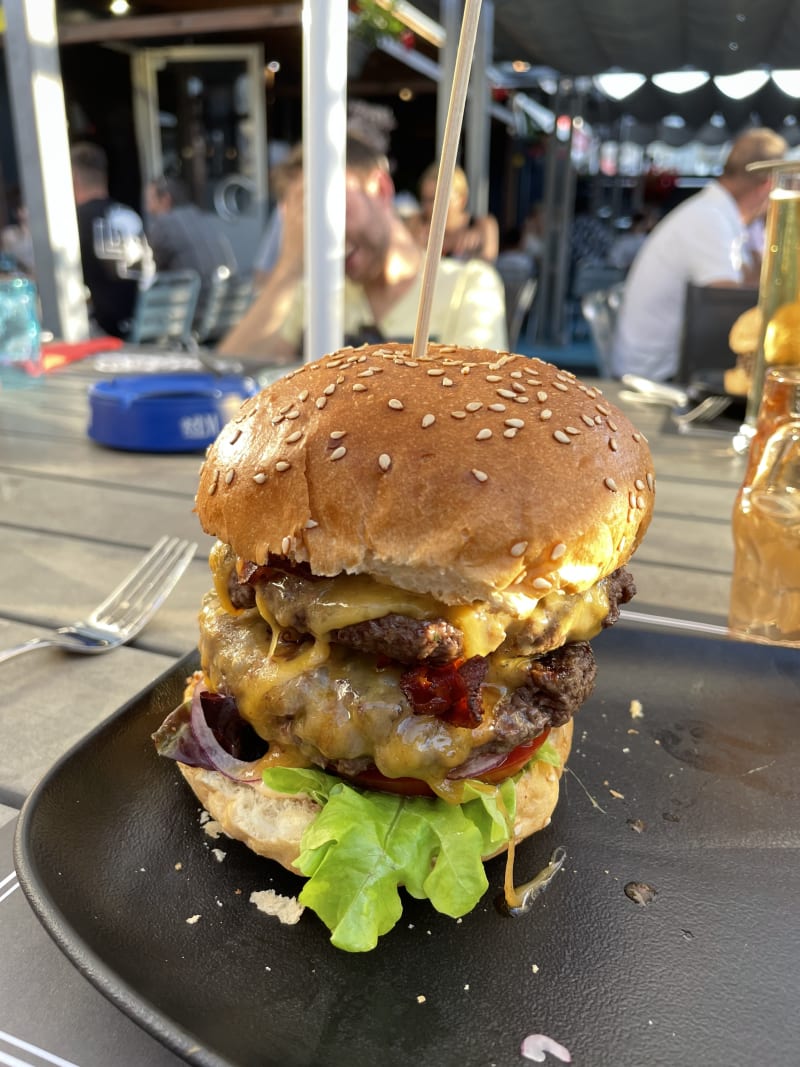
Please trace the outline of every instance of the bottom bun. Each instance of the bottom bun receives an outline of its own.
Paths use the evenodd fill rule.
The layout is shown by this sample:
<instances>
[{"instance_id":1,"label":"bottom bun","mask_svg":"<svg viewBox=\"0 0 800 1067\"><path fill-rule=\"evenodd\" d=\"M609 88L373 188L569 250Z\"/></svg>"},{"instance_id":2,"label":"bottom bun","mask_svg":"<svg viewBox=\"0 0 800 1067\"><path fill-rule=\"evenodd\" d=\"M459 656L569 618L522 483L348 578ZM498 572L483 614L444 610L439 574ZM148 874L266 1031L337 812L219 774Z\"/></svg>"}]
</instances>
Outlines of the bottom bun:
<instances>
[{"instance_id":1,"label":"bottom bun","mask_svg":"<svg viewBox=\"0 0 800 1067\"><path fill-rule=\"evenodd\" d=\"M301 873L293 866L300 852L300 843L303 833L319 812L320 806L305 794L283 795L269 789L259 781L252 784L239 783L218 772L178 763L182 774L205 809L229 837L241 841L258 854L274 860L295 873ZM558 768L542 760L532 762L517 782L517 807L515 825L515 840L520 841L546 826L558 801L559 781L571 747L573 724L571 719L564 726L551 730L548 740L559 756L562 765Z\"/></svg>"}]
</instances>

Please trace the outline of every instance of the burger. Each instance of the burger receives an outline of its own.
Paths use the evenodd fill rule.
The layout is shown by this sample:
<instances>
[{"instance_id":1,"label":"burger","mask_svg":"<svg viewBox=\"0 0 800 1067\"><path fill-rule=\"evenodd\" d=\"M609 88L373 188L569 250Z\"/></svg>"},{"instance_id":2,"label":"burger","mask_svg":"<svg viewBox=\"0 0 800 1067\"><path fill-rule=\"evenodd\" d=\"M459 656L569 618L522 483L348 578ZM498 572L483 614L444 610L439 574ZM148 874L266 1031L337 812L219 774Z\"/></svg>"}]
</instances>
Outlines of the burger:
<instances>
[{"instance_id":1,"label":"burger","mask_svg":"<svg viewBox=\"0 0 800 1067\"><path fill-rule=\"evenodd\" d=\"M724 371L724 390L731 396L746 397L749 393L760 337L762 322L761 310L757 306L747 310L739 315L729 331L728 344L736 359L735 366Z\"/></svg>"},{"instance_id":2,"label":"burger","mask_svg":"<svg viewBox=\"0 0 800 1067\"><path fill-rule=\"evenodd\" d=\"M200 609L200 670L189 680L185 701L154 735L159 753L174 758L193 792L227 834L306 878L299 898L329 926L334 945L352 951L369 950L402 914L399 888L456 918L474 908L489 886L482 863L549 824L571 742L574 715L593 689L596 667L589 640L614 622L635 589L626 565L649 524L654 496L653 464L645 438L596 388L547 363L513 354L432 344L416 359L407 345L393 343L345 349L292 372L248 400L211 446L201 471L195 507L204 530L217 539L209 558L214 582Z\"/></svg>"}]
</instances>

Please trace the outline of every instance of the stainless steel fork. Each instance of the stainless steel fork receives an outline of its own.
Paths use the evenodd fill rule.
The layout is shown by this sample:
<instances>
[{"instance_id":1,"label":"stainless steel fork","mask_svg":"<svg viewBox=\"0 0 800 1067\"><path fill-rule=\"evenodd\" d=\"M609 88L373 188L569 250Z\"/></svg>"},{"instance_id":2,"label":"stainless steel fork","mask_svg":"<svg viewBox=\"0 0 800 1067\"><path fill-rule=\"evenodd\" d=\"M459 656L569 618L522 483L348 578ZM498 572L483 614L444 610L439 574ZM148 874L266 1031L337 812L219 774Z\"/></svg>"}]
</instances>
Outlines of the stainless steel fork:
<instances>
[{"instance_id":1,"label":"stainless steel fork","mask_svg":"<svg viewBox=\"0 0 800 1067\"><path fill-rule=\"evenodd\" d=\"M695 406L688 410L682 411L672 410L671 419L680 432L687 432L692 425L711 421L729 407L732 401L732 397L725 395L713 395L705 398Z\"/></svg>"},{"instance_id":2,"label":"stainless steel fork","mask_svg":"<svg viewBox=\"0 0 800 1067\"><path fill-rule=\"evenodd\" d=\"M137 635L158 610L173 589L194 555L197 544L174 538L162 537L117 588L85 619L57 629L45 637L39 637L0 652L0 663L38 648L55 645L69 652L84 654L100 654L124 644Z\"/></svg>"}]
</instances>

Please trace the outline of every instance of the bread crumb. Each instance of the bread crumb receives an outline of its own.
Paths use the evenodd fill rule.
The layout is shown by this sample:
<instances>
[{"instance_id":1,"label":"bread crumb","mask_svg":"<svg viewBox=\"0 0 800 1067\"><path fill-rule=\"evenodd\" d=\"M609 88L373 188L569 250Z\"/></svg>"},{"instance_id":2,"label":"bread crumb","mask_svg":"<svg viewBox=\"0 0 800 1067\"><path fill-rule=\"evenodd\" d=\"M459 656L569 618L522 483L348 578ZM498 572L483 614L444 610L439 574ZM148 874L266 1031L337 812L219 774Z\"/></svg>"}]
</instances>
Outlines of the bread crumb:
<instances>
[{"instance_id":1,"label":"bread crumb","mask_svg":"<svg viewBox=\"0 0 800 1067\"><path fill-rule=\"evenodd\" d=\"M290 925L297 924L303 913L304 907L298 903L297 898L280 895L273 890L252 891L249 899L258 909L266 914L277 917L282 923Z\"/></svg>"},{"instance_id":2,"label":"bread crumb","mask_svg":"<svg viewBox=\"0 0 800 1067\"><path fill-rule=\"evenodd\" d=\"M533 973L536 974L539 972L539 965L537 964L532 964L531 968Z\"/></svg>"},{"instance_id":3,"label":"bread crumb","mask_svg":"<svg viewBox=\"0 0 800 1067\"><path fill-rule=\"evenodd\" d=\"M177 872L178 871L182 870L183 865L180 861L175 863L174 868Z\"/></svg>"},{"instance_id":4,"label":"bread crumb","mask_svg":"<svg viewBox=\"0 0 800 1067\"><path fill-rule=\"evenodd\" d=\"M211 818L209 812L203 809L202 809L200 813L199 820L201 826L204 826Z\"/></svg>"},{"instance_id":5,"label":"bread crumb","mask_svg":"<svg viewBox=\"0 0 800 1067\"><path fill-rule=\"evenodd\" d=\"M220 849L216 848L211 850L211 853L217 861L217 862L222 863L225 858L228 854Z\"/></svg>"},{"instance_id":6,"label":"bread crumb","mask_svg":"<svg viewBox=\"0 0 800 1067\"><path fill-rule=\"evenodd\" d=\"M638 699L631 700L629 709L631 718L636 719L643 717L643 707L641 703Z\"/></svg>"},{"instance_id":7,"label":"bread crumb","mask_svg":"<svg viewBox=\"0 0 800 1067\"><path fill-rule=\"evenodd\" d=\"M186 923L191 925L195 924L200 920L201 916L200 914L196 914L186 919Z\"/></svg>"},{"instance_id":8,"label":"bread crumb","mask_svg":"<svg viewBox=\"0 0 800 1067\"><path fill-rule=\"evenodd\" d=\"M206 834L213 839L217 839L220 835L224 835L224 831L222 825L215 820L209 819L202 824Z\"/></svg>"},{"instance_id":9,"label":"bread crumb","mask_svg":"<svg viewBox=\"0 0 800 1067\"><path fill-rule=\"evenodd\" d=\"M425 1003L427 998L423 995L418 995L416 999L419 1004Z\"/></svg>"},{"instance_id":10,"label":"bread crumb","mask_svg":"<svg viewBox=\"0 0 800 1067\"><path fill-rule=\"evenodd\" d=\"M614 789L609 788L610 795L617 799L624 799L624 795Z\"/></svg>"}]
</instances>

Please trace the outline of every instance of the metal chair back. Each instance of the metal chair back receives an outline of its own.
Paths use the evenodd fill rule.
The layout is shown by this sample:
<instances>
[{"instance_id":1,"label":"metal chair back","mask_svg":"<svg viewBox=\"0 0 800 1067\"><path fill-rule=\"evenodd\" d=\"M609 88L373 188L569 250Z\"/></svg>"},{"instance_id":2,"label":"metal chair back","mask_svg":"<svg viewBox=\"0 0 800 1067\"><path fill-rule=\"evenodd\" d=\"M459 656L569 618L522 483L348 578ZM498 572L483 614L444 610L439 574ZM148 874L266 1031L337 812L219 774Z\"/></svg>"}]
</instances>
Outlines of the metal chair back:
<instances>
[{"instance_id":1,"label":"metal chair back","mask_svg":"<svg viewBox=\"0 0 800 1067\"><path fill-rule=\"evenodd\" d=\"M157 273L148 288L139 291L128 341L134 343L150 343L173 347L190 347L192 343L192 327L201 286L199 274L193 270L177 270Z\"/></svg>"},{"instance_id":2,"label":"metal chair back","mask_svg":"<svg viewBox=\"0 0 800 1067\"><path fill-rule=\"evenodd\" d=\"M195 333L198 344L211 344L221 339L241 318L254 299L254 282L252 274L234 274L225 266L218 268L212 278Z\"/></svg>"},{"instance_id":3,"label":"metal chair back","mask_svg":"<svg viewBox=\"0 0 800 1067\"><path fill-rule=\"evenodd\" d=\"M734 366L736 358L729 346L728 338L730 330L739 315L758 304L758 289L754 287L724 287L700 286L689 283L686 288L683 323L677 381L685 384L705 376L706 372L721 372Z\"/></svg>"},{"instance_id":4,"label":"metal chair back","mask_svg":"<svg viewBox=\"0 0 800 1067\"><path fill-rule=\"evenodd\" d=\"M607 288L590 291L584 294L581 299L581 311L589 327L599 374L604 377L611 377L611 355L617 318L624 289L624 282L618 282Z\"/></svg>"}]
</instances>

